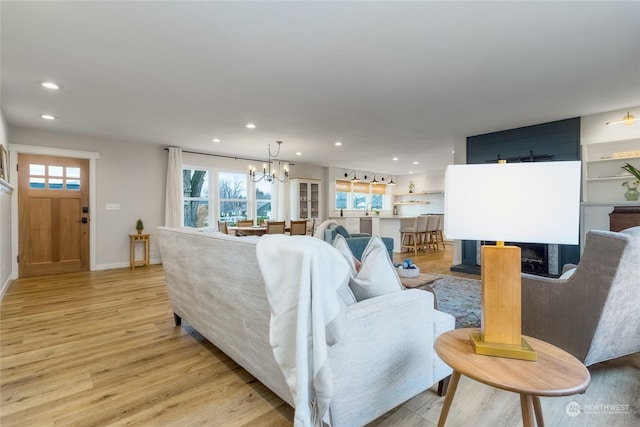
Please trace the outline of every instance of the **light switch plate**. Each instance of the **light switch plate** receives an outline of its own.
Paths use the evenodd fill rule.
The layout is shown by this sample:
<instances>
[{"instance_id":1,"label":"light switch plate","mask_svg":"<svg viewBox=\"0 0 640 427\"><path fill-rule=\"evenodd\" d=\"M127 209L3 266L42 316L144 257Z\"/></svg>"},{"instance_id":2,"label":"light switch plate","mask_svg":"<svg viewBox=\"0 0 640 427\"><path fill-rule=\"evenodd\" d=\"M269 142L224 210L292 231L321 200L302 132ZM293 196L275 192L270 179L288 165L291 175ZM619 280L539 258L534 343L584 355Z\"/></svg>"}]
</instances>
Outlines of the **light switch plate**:
<instances>
[{"instance_id":1,"label":"light switch plate","mask_svg":"<svg viewBox=\"0 0 640 427\"><path fill-rule=\"evenodd\" d=\"M120 204L118 203L107 203L106 206L106 210L120 210Z\"/></svg>"}]
</instances>

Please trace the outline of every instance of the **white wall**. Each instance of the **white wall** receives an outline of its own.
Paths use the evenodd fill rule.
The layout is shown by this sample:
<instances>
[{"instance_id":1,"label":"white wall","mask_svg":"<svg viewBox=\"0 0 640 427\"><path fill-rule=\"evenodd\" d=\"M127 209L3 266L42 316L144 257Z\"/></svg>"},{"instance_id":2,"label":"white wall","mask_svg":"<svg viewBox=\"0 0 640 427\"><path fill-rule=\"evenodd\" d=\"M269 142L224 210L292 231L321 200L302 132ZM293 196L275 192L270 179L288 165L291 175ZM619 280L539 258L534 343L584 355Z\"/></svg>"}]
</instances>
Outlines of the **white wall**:
<instances>
[{"instance_id":1,"label":"white wall","mask_svg":"<svg viewBox=\"0 0 640 427\"><path fill-rule=\"evenodd\" d=\"M11 207L12 199L11 194L13 189L5 180L0 183L0 300L4 294L12 277L12 261L11 244L12 240L11 225ZM4 114L0 110L0 143L4 148L8 150L8 142L6 124ZM9 168L9 164L4 167Z\"/></svg>"}]
</instances>

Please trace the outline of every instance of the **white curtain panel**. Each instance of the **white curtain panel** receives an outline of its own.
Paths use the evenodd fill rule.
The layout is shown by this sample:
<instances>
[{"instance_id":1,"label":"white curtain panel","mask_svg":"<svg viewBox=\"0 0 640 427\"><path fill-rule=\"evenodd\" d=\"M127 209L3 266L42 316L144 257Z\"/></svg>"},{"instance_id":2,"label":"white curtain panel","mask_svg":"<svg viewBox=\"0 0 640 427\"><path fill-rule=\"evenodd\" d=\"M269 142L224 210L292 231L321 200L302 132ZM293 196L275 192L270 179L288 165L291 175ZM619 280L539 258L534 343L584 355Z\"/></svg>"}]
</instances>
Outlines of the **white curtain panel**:
<instances>
[{"instance_id":1,"label":"white curtain panel","mask_svg":"<svg viewBox=\"0 0 640 427\"><path fill-rule=\"evenodd\" d=\"M178 147L169 147L166 185L165 220L165 226L170 227L181 227L183 223L182 194L182 150Z\"/></svg>"},{"instance_id":2,"label":"white curtain panel","mask_svg":"<svg viewBox=\"0 0 640 427\"><path fill-rule=\"evenodd\" d=\"M273 184L272 203L272 219L280 221L290 221L290 187L289 182L285 183L276 180ZM278 162L274 164L276 176L283 177L285 170L289 170L289 162Z\"/></svg>"}]
</instances>

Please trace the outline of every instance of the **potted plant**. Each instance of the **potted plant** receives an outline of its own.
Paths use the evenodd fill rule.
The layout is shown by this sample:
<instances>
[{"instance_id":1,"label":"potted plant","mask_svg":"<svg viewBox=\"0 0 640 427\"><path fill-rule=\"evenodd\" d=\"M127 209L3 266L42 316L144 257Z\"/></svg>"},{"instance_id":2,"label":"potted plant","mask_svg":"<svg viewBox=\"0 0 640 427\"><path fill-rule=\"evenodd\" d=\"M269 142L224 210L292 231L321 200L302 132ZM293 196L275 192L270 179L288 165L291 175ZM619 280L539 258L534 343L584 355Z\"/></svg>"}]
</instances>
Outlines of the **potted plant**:
<instances>
[{"instance_id":1,"label":"potted plant","mask_svg":"<svg viewBox=\"0 0 640 427\"><path fill-rule=\"evenodd\" d=\"M142 232L144 228L143 221L140 219L138 219L136 223L136 229L138 234L142 234Z\"/></svg>"},{"instance_id":2,"label":"potted plant","mask_svg":"<svg viewBox=\"0 0 640 427\"><path fill-rule=\"evenodd\" d=\"M621 184L628 189L625 193L625 199L629 201L638 201L640 197L640 192L636 189L640 183L640 170L636 168L629 163L627 163L621 168L633 175L636 179L632 181L626 181Z\"/></svg>"}]
</instances>

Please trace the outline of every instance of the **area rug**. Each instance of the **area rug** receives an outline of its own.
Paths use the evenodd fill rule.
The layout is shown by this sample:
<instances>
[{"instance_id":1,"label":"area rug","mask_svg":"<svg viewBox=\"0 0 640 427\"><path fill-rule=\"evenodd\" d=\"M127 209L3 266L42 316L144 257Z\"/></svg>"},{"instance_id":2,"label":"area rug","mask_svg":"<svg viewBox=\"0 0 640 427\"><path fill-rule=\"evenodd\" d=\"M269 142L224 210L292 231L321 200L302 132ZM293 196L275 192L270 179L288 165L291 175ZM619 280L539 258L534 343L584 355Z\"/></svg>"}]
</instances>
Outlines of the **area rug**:
<instances>
[{"instance_id":1,"label":"area rug","mask_svg":"<svg viewBox=\"0 0 640 427\"><path fill-rule=\"evenodd\" d=\"M435 281L429 286L433 291L436 297L437 305L438 310L453 315L456 320L456 329L463 328L480 327L481 321L481 282L477 280L445 275Z\"/></svg>"}]
</instances>

